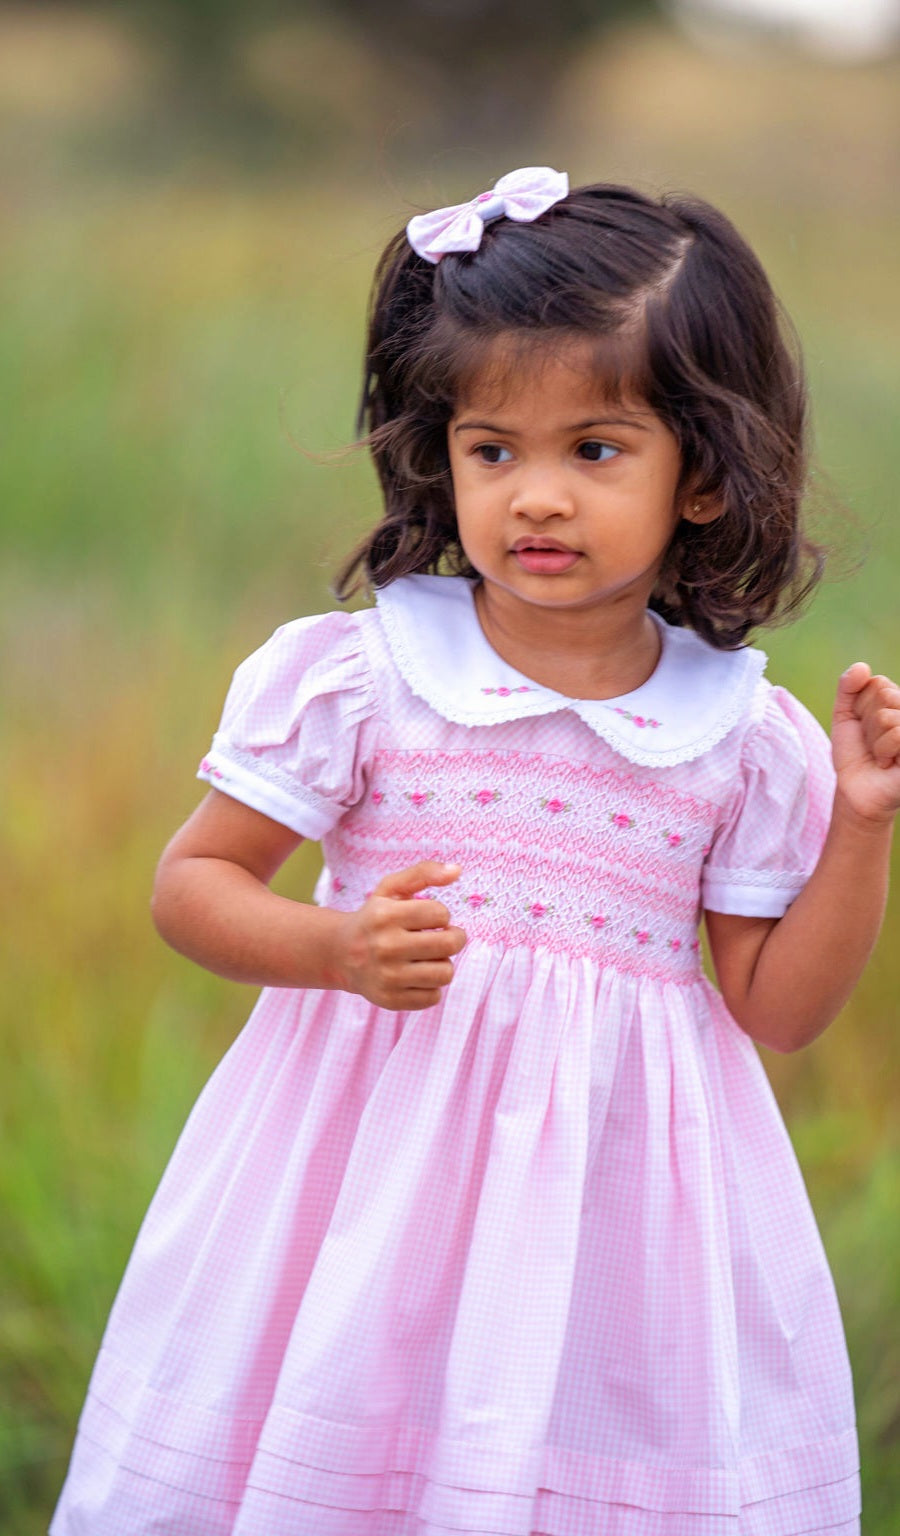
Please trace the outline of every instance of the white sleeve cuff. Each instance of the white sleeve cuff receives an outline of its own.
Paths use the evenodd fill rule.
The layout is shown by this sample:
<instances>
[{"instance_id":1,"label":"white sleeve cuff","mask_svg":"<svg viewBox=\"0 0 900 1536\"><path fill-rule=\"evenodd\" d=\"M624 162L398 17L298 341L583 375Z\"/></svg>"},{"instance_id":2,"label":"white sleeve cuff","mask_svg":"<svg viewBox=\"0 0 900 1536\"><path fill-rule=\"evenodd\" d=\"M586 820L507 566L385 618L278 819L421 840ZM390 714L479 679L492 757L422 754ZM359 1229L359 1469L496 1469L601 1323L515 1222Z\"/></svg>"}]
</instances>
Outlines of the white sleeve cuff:
<instances>
[{"instance_id":1,"label":"white sleeve cuff","mask_svg":"<svg viewBox=\"0 0 900 1536\"><path fill-rule=\"evenodd\" d=\"M251 767L246 761L250 754L240 753L241 761L237 762L219 736L203 760L196 776L212 787L288 827L302 838L317 841L334 826L342 811L306 787L291 781L289 790L283 782L287 776L267 764L257 763L251 758Z\"/></svg>"},{"instance_id":2,"label":"white sleeve cuff","mask_svg":"<svg viewBox=\"0 0 900 1536\"><path fill-rule=\"evenodd\" d=\"M702 882L702 906L706 909L721 913L754 917L781 918L804 887L805 881L794 874L771 877L771 883L752 883L733 878L729 879L724 871L709 871Z\"/></svg>"}]
</instances>

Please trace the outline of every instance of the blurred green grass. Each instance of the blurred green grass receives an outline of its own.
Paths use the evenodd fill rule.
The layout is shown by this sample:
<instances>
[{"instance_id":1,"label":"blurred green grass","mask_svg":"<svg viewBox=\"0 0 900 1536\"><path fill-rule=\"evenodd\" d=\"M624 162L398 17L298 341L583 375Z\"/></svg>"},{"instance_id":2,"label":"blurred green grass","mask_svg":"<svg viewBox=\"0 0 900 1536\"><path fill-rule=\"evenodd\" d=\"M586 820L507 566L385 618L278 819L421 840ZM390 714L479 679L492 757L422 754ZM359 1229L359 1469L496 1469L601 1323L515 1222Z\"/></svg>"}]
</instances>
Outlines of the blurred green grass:
<instances>
[{"instance_id":1,"label":"blurred green grass","mask_svg":"<svg viewBox=\"0 0 900 1536\"><path fill-rule=\"evenodd\" d=\"M338 451L351 439L367 282L378 250L409 210L391 189L311 173L290 183L251 184L219 172L164 181L98 177L22 199L0 256L0 402L5 429L0 471L4 564L0 581L3 855L0 912L5 984L0 1019L3 1050L0 1305L0 1530L19 1536L43 1531L58 1487L98 1336L140 1218L196 1091L247 1015L251 997L166 952L150 931L146 899L162 843L198 799L192 770L209 740L233 666L283 619L329 606L328 579L342 553L378 510L373 477L363 457ZM759 248L804 338L815 402L822 478L841 494L823 525L849 565L867 555L858 573L826 587L800 625L765 639L773 674L826 719L837 672L860 654L882 670L898 669L900 532L893 508L900 469L900 300L895 279L899 208L884 192L883 75L850 92L870 117L855 129L861 160L828 186L800 175L809 158L804 133L841 115L831 72L778 65L793 116L797 152L766 164L751 133L772 92L750 111L762 67L706 63L664 34L640 34L579 67L546 139L521 156L567 163L574 177L685 184L722 202ZM801 1056L767 1060L807 1176L841 1295L855 1372L864 1452L868 1536L891 1536L900 1506L900 1203L897 897L876 956L842 1020ZM307 896L316 870L316 849L304 846L281 877L281 889ZM679 94L692 103L688 121L649 113L646 102ZM447 168L438 196L465 195L473 176ZM737 147L728 160L716 116L730 101Z\"/></svg>"}]
</instances>

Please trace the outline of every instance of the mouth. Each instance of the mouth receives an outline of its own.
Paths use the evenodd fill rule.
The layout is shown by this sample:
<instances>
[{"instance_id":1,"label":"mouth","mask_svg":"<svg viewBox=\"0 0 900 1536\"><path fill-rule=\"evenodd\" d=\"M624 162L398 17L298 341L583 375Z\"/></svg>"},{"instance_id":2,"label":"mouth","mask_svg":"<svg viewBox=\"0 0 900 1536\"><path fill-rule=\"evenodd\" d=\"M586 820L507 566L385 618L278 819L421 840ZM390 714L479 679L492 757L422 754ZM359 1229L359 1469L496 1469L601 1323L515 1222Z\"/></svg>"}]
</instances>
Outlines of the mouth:
<instances>
[{"instance_id":1,"label":"mouth","mask_svg":"<svg viewBox=\"0 0 900 1536\"><path fill-rule=\"evenodd\" d=\"M562 542L549 537L535 535L522 537L512 546L514 553L524 549L546 550L570 553L574 553L571 548Z\"/></svg>"},{"instance_id":2,"label":"mouth","mask_svg":"<svg viewBox=\"0 0 900 1536\"><path fill-rule=\"evenodd\" d=\"M512 553L521 567L532 574L559 574L572 568L581 557L579 552L554 539L541 536L527 536L518 540L512 547Z\"/></svg>"}]
</instances>

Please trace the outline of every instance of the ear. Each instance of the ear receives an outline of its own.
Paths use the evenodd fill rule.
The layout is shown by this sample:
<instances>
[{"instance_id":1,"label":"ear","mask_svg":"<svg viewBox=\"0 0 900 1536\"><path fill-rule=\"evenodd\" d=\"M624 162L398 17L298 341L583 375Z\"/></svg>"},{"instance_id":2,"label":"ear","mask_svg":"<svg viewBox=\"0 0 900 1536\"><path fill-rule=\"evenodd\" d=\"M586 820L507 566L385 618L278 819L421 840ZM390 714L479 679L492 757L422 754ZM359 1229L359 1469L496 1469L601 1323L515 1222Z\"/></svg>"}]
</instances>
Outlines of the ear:
<instances>
[{"instance_id":1,"label":"ear","mask_svg":"<svg viewBox=\"0 0 900 1536\"><path fill-rule=\"evenodd\" d=\"M722 515L723 508L721 503L715 496L703 495L687 492L683 498L681 514L682 519L697 525L706 525L712 523Z\"/></svg>"}]
</instances>

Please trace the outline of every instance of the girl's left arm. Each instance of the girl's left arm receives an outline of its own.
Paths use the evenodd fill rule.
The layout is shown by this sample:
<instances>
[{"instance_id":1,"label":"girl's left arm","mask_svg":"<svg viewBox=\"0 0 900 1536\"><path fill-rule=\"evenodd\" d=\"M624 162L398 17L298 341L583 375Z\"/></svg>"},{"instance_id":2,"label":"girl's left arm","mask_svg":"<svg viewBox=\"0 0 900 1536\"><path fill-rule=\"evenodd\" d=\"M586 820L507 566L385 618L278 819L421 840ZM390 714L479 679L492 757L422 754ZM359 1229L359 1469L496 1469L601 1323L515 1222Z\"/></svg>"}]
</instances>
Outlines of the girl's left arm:
<instances>
[{"instance_id":1,"label":"girl's left arm","mask_svg":"<svg viewBox=\"0 0 900 1536\"><path fill-rule=\"evenodd\" d=\"M900 804L900 688L889 679L873 675L865 663L855 663L840 679L833 719L832 744L837 783L830 827L818 864L802 892L780 919L743 917L707 911L705 923L722 996L734 1018L753 1039L777 1051L789 1052L810 1043L830 1024L854 990L878 936L886 902L893 821Z\"/></svg>"}]
</instances>

